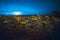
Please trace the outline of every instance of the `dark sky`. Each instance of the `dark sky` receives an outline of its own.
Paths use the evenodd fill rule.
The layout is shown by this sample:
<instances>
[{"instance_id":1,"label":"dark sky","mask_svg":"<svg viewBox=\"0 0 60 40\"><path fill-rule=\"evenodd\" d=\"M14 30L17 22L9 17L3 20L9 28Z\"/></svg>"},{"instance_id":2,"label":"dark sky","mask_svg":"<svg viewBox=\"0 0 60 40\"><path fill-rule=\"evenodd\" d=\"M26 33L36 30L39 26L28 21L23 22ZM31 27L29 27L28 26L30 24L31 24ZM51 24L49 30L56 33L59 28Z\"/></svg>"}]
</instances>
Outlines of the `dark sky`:
<instances>
[{"instance_id":1,"label":"dark sky","mask_svg":"<svg viewBox=\"0 0 60 40\"><path fill-rule=\"evenodd\" d=\"M56 10L59 10L60 12L60 1L58 0L0 0L0 14L2 14L6 15L10 13L13 12L22 12L22 15L26 15L35 14L39 13L37 14L47 14L52 12ZM12 14L10 14L10 15L11 15Z\"/></svg>"}]
</instances>

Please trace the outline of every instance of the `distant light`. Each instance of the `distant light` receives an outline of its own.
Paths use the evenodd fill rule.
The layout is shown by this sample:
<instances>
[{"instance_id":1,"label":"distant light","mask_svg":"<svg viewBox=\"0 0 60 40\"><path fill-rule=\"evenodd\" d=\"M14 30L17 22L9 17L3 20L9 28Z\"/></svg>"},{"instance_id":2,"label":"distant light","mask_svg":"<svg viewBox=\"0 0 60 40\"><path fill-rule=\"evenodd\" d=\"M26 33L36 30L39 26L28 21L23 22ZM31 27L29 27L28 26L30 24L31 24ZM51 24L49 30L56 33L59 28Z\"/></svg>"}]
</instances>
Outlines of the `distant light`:
<instances>
[{"instance_id":1,"label":"distant light","mask_svg":"<svg viewBox=\"0 0 60 40\"><path fill-rule=\"evenodd\" d=\"M21 12L14 12L11 14L16 15L21 15L23 13Z\"/></svg>"}]
</instances>

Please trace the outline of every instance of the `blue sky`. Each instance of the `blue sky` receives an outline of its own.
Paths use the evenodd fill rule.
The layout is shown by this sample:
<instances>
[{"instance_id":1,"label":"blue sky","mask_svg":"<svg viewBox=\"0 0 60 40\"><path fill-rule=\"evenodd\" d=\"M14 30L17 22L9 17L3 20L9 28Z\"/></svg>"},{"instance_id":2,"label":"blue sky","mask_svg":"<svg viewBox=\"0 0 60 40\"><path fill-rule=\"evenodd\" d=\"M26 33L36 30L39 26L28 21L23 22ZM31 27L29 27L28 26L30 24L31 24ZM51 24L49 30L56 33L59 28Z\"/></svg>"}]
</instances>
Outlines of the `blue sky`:
<instances>
[{"instance_id":1,"label":"blue sky","mask_svg":"<svg viewBox=\"0 0 60 40\"><path fill-rule=\"evenodd\" d=\"M7 15L8 14L10 15L13 14L11 12L22 12L22 15L26 15L39 14L44 14L42 15L47 14L48 14L56 10L59 10L60 12L60 4L59 6L60 1L58 0L0 0L0 14ZM11 13L11 14L9 14L10 13Z\"/></svg>"}]
</instances>

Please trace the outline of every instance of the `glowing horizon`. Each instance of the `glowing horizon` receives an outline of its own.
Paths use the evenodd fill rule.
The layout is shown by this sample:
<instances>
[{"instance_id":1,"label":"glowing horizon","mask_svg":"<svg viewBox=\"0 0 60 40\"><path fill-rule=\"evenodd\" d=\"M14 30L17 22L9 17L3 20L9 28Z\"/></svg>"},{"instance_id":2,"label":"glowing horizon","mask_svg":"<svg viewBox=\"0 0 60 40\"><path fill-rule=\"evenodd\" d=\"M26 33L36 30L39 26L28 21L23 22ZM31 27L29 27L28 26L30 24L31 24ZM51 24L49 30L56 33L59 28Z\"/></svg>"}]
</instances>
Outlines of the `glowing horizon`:
<instances>
[{"instance_id":1,"label":"glowing horizon","mask_svg":"<svg viewBox=\"0 0 60 40\"><path fill-rule=\"evenodd\" d=\"M12 12L13 15L21 15L23 13L21 12Z\"/></svg>"}]
</instances>

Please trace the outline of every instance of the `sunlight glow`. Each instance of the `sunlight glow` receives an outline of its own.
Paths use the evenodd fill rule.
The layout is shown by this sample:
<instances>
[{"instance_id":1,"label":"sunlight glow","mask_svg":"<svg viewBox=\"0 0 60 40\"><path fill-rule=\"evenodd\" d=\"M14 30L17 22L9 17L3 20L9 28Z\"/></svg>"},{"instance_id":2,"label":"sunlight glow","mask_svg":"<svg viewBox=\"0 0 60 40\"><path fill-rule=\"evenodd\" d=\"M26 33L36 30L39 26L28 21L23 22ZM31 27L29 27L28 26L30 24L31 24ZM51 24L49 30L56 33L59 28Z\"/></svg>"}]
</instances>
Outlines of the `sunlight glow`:
<instances>
[{"instance_id":1,"label":"sunlight glow","mask_svg":"<svg viewBox=\"0 0 60 40\"><path fill-rule=\"evenodd\" d=\"M11 14L16 15L21 15L23 13L21 12L14 12Z\"/></svg>"}]
</instances>

